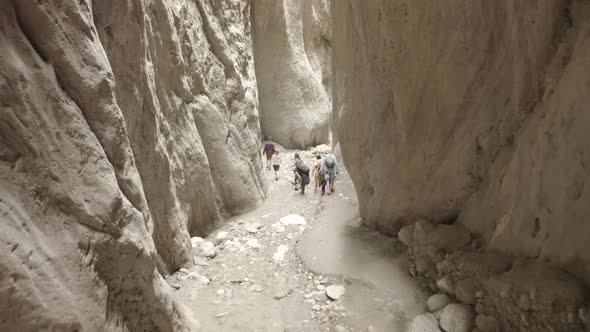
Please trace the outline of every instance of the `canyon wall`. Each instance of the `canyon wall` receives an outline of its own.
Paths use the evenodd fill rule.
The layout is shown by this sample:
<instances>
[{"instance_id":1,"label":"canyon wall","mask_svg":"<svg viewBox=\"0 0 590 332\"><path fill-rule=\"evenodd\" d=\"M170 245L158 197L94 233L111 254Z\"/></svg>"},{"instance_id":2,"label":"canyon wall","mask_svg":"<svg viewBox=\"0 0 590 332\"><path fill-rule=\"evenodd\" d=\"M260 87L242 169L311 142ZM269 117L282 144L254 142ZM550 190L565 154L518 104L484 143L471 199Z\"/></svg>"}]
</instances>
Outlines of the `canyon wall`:
<instances>
[{"instance_id":1,"label":"canyon wall","mask_svg":"<svg viewBox=\"0 0 590 332\"><path fill-rule=\"evenodd\" d=\"M590 178L590 114L587 109L590 98L590 11L588 1L485 1L455 0L442 3L430 1L373 0L369 1L335 1L332 5L333 29L333 128L358 194L363 223L394 236L402 226L424 219L437 223L461 224L482 238L488 249L545 260L565 268L590 284L590 255L586 243L590 235L590 193L587 183Z\"/></svg>"},{"instance_id":2,"label":"canyon wall","mask_svg":"<svg viewBox=\"0 0 590 332\"><path fill-rule=\"evenodd\" d=\"M260 99L261 126L264 136L272 136L273 140L288 148L304 148L328 142L330 133L331 95L331 68L330 59L332 30L330 15L330 1L324 0L252 0L255 63Z\"/></svg>"},{"instance_id":3,"label":"canyon wall","mask_svg":"<svg viewBox=\"0 0 590 332\"><path fill-rule=\"evenodd\" d=\"M165 331L195 331L199 326L171 296L171 289L160 275L170 272L191 261L190 234L206 234L226 215L243 212L256 206L264 197L259 150L260 135L250 30L250 10L247 0L199 1L192 2L155 0L129 1L101 0L75 2L18 0L0 2L0 207L1 222L0 281L0 331L152 330Z\"/></svg>"}]
</instances>

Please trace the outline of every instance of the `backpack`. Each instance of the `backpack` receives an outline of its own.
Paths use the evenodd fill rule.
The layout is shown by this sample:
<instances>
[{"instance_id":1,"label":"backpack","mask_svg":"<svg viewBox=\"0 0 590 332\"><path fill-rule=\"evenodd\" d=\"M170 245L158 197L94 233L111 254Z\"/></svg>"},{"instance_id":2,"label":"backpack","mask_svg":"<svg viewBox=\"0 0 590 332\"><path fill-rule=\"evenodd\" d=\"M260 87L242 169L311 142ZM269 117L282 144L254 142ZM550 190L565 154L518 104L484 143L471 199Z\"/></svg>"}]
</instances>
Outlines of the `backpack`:
<instances>
[{"instance_id":1,"label":"backpack","mask_svg":"<svg viewBox=\"0 0 590 332\"><path fill-rule=\"evenodd\" d=\"M296 166L299 171L303 174L309 174L310 170L308 166L302 163Z\"/></svg>"},{"instance_id":2,"label":"backpack","mask_svg":"<svg viewBox=\"0 0 590 332\"><path fill-rule=\"evenodd\" d=\"M327 159L325 163L327 168L329 169L333 169L335 165L335 160L332 158L328 158L330 159Z\"/></svg>"}]
</instances>

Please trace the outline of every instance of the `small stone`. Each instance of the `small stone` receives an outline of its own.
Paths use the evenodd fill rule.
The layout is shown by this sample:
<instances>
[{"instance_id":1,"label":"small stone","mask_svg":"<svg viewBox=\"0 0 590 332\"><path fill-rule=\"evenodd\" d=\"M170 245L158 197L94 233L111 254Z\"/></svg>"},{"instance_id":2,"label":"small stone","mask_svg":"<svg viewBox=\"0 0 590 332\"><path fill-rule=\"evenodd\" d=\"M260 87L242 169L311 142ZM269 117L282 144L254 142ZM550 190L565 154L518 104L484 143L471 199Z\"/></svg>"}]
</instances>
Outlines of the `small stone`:
<instances>
[{"instance_id":1,"label":"small stone","mask_svg":"<svg viewBox=\"0 0 590 332\"><path fill-rule=\"evenodd\" d=\"M187 277L188 279L195 280L200 284L204 285L208 285L210 281L207 277L197 274L199 273L192 272L187 275Z\"/></svg>"},{"instance_id":2,"label":"small stone","mask_svg":"<svg viewBox=\"0 0 590 332\"><path fill-rule=\"evenodd\" d=\"M450 303L450 299L448 295L441 293L437 293L439 294L432 295L427 301L427 305L428 309L430 312L434 312L438 311L442 309L448 304Z\"/></svg>"},{"instance_id":3,"label":"small stone","mask_svg":"<svg viewBox=\"0 0 590 332\"><path fill-rule=\"evenodd\" d=\"M219 243L223 242L227 237L228 236L228 232L224 231L220 232L216 235L216 242Z\"/></svg>"},{"instance_id":4,"label":"small stone","mask_svg":"<svg viewBox=\"0 0 590 332\"><path fill-rule=\"evenodd\" d=\"M305 218L299 215L295 214L291 214L281 218L281 219L278 221L284 225L306 225L306 221Z\"/></svg>"},{"instance_id":5,"label":"small stone","mask_svg":"<svg viewBox=\"0 0 590 332\"><path fill-rule=\"evenodd\" d=\"M345 292L345 287L340 285L331 285L326 288L326 293L329 298L333 300L337 300L340 299Z\"/></svg>"},{"instance_id":6,"label":"small stone","mask_svg":"<svg viewBox=\"0 0 590 332\"><path fill-rule=\"evenodd\" d=\"M254 234L258 233L259 229L255 227L250 225L251 226L246 227L246 231L252 234Z\"/></svg>"},{"instance_id":7,"label":"small stone","mask_svg":"<svg viewBox=\"0 0 590 332\"><path fill-rule=\"evenodd\" d=\"M280 264L284 262L286 252L290 249L285 245L281 245L276 249L278 250L274 253L272 258L273 260L276 264Z\"/></svg>"},{"instance_id":8,"label":"small stone","mask_svg":"<svg viewBox=\"0 0 590 332\"><path fill-rule=\"evenodd\" d=\"M262 288L260 285L253 285L248 289L253 292L258 292L258 293L262 292L263 289Z\"/></svg>"},{"instance_id":9,"label":"small stone","mask_svg":"<svg viewBox=\"0 0 590 332\"><path fill-rule=\"evenodd\" d=\"M377 332L376 328L374 326L370 325L366 328L366 332ZM344 317L346 317L345 314Z\"/></svg>"},{"instance_id":10,"label":"small stone","mask_svg":"<svg viewBox=\"0 0 590 332\"><path fill-rule=\"evenodd\" d=\"M260 247L260 245L258 241L258 239L251 239L247 241L246 244L248 247L256 249Z\"/></svg>"},{"instance_id":11,"label":"small stone","mask_svg":"<svg viewBox=\"0 0 590 332\"><path fill-rule=\"evenodd\" d=\"M177 290L180 289L181 286L175 283L169 283L169 285L173 288Z\"/></svg>"},{"instance_id":12,"label":"small stone","mask_svg":"<svg viewBox=\"0 0 590 332\"><path fill-rule=\"evenodd\" d=\"M229 314L229 312L221 312L223 313L219 313L215 316L218 318L221 318Z\"/></svg>"},{"instance_id":13,"label":"small stone","mask_svg":"<svg viewBox=\"0 0 590 332\"><path fill-rule=\"evenodd\" d=\"M460 332L470 332L473 326L474 315L473 311L470 306L462 304L456 304L452 303L454 304L449 304L442 310L440 318L440 324L441 328L445 331Z\"/></svg>"},{"instance_id":14,"label":"small stone","mask_svg":"<svg viewBox=\"0 0 590 332\"><path fill-rule=\"evenodd\" d=\"M312 306L312 310L317 311L319 311L321 309L320 305L316 305L318 304Z\"/></svg>"},{"instance_id":15,"label":"small stone","mask_svg":"<svg viewBox=\"0 0 590 332\"><path fill-rule=\"evenodd\" d=\"M324 285L318 284L317 287L318 290L321 291L325 290L326 287Z\"/></svg>"},{"instance_id":16,"label":"small stone","mask_svg":"<svg viewBox=\"0 0 590 332\"><path fill-rule=\"evenodd\" d=\"M273 299L278 300L282 299L291 294L293 290L292 289L288 289L288 290L281 291L277 293L273 296Z\"/></svg>"},{"instance_id":17,"label":"small stone","mask_svg":"<svg viewBox=\"0 0 590 332\"><path fill-rule=\"evenodd\" d=\"M346 332L347 330L346 328L340 325L336 325L334 328L334 331L337 332Z\"/></svg>"}]
</instances>

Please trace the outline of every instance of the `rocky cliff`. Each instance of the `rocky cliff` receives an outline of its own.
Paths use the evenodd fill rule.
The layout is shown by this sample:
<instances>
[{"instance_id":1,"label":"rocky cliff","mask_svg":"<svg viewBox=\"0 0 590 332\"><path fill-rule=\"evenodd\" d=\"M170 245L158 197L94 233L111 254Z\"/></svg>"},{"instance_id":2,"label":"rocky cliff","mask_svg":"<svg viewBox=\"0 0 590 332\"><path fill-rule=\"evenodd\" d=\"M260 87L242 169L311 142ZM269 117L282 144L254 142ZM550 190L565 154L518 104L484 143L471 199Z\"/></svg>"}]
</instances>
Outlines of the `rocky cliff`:
<instances>
[{"instance_id":1,"label":"rocky cliff","mask_svg":"<svg viewBox=\"0 0 590 332\"><path fill-rule=\"evenodd\" d=\"M2 250L0 254L0 331L75 330L196 330L197 324L169 294L170 288L160 275L175 269L191 260L189 234L206 234L225 215L238 213L256 206L265 196L260 173L257 95L251 48L249 8L247 0L199 1L190 2L155 0L129 1L101 0L68 2L0 1L0 205Z\"/></svg>"},{"instance_id":2,"label":"rocky cliff","mask_svg":"<svg viewBox=\"0 0 590 332\"><path fill-rule=\"evenodd\" d=\"M261 122L262 133L266 136L272 136L275 141L288 148L304 148L328 142L330 133L329 123L331 108L331 75L330 52L331 35L330 2L326 0L252 0L252 9L256 71L260 96Z\"/></svg>"},{"instance_id":3,"label":"rocky cliff","mask_svg":"<svg viewBox=\"0 0 590 332\"><path fill-rule=\"evenodd\" d=\"M488 249L547 260L590 282L590 255L586 243L590 235L590 194L587 183L590 178L590 138L586 128L590 127L590 114L587 109L590 99L590 9L587 1L483 1L455 0L447 2L383 0L379 1L335 1L332 5L333 31L334 101L334 128L342 149L342 153L359 195L360 210L365 223L393 235L404 225L423 218L438 223L458 223L482 237Z\"/></svg>"}]
</instances>

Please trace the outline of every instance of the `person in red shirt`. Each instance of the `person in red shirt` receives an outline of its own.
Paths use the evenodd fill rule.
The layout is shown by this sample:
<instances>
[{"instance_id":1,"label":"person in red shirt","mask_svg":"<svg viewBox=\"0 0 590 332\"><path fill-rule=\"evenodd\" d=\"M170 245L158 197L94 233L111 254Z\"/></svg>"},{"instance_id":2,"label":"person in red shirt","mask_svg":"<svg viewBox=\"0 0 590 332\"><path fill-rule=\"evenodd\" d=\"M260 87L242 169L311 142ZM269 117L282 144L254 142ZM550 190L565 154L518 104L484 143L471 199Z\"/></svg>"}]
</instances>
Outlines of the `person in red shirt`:
<instances>
[{"instance_id":1,"label":"person in red shirt","mask_svg":"<svg viewBox=\"0 0 590 332\"><path fill-rule=\"evenodd\" d=\"M263 147L263 152L262 150L263 155L266 155L267 164L266 166L268 170L271 170L272 158L274 154L276 151L274 144L272 143L272 139L269 135L269 137L267 137L266 141Z\"/></svg>"}]
</instances>

